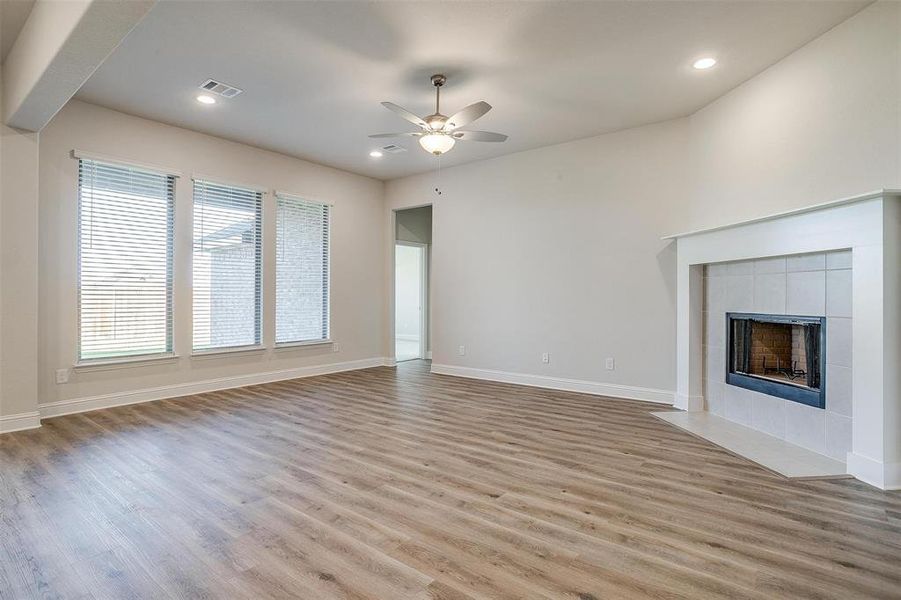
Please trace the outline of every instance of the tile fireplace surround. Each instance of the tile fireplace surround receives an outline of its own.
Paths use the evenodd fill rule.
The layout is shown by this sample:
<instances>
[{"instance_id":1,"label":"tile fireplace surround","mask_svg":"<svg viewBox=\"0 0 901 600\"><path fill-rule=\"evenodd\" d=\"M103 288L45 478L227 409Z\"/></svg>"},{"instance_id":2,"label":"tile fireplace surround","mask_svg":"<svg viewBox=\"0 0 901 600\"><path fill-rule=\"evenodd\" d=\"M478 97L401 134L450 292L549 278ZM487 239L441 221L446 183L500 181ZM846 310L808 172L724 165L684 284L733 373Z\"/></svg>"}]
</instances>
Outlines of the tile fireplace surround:
<instances>
[{"instance_id":1,"label":"tile fireplace surround","mask_svg":"<svg viewBox=\"0 0 901 600\"><path fill-rule=\"evenodd\" d=\"M702 388L707 410L711 413L844 462L851 447L852 415L851 362L852 250L826 252L706 265L704 281L704 376ZM825 370L826 404L825 410L726 383L727 335L725 329L726 312L758 313L827 317Z\"/></svg>"},{"instance_id":2,"label":"tile fireplace surround","mask_svg":"<svg viewBox=\"0 0 901 600\"><path fill-rule=\"evenodd\" d=\"M881 489L901 489L901 260L901 190L883 190L732 225L670 236L677 246L677 372L676 409L708 412L847 463L847 473ZM725 312L826 316L826 409L813 408L725 383Z\"/></svg>"}]
</instances>

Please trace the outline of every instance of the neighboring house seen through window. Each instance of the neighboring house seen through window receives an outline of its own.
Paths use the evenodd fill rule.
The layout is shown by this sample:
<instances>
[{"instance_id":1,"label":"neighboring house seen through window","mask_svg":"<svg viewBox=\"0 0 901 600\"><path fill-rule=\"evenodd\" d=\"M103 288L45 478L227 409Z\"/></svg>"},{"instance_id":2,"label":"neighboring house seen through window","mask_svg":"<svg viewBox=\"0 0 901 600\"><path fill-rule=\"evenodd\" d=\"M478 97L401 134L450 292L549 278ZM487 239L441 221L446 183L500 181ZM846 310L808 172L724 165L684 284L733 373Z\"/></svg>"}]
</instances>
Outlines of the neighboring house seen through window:
<instances>
[{"instance_id":1,"label":"neighboring house seen through window","mask_svg":"<svg viewBox=\"0 0 901 600\"><path fill-rule=\"evenodd\" d=\"M143 356L164 355L172 352L172 301L173 287L172 266L175 177L133 167L82 158L79 162L77 210L78 284L78 361L85 362Z\"/></svg>"},{"instance_id":2,"label":"neighboring house seen through window","mask_svg":"<svg viewBox=\"0 0 901 600\"><path fill-rule=\"evenodd\" d=\"M330 206L278 193L277 198L276 235L276 344L285 344L329 340L329 232Z\"/></svg>"},{"instance_id":3,"label":"neighboring house seen through window","mask_svg":"<svg viewBox=\"0 0 901 600\"><path fill-rule=\"evenodd\" d=\"M194 351L240 348L261 345L262 233L262 191L220 184L195 179L193 211L193 345Z\"/></svg>"}]
</instances>

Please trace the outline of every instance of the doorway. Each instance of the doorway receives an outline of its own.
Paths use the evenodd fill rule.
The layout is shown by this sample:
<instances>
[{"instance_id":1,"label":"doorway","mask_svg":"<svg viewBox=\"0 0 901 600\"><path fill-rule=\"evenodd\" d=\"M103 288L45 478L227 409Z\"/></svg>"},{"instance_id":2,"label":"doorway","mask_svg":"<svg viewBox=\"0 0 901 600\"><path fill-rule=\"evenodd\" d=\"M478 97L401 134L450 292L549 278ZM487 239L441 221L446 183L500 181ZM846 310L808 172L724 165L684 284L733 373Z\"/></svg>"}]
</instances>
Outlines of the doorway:
<instances>
[{"instance_id":1,"label":"doorway","mask_svg":"<svg viewBox=\"0 0 901 600\"><path fill-rule=\"evenodd\" d=\"M394 210L394 272L393 307L394 357L397 362L431 358L430 312L430 285L432 226L432 205Z\"/></svg>"},{"instance_id":2,"label":"doorway","mask_svg":"<svg viewBox=\"0 0 901 600\"><path fill-rule=\"evenodd\" d=\"M427 271L427 245L410 242L397 242L395 250L395 357L398 362L425 358L425 310Z\"/></svg>"}]
</instances>

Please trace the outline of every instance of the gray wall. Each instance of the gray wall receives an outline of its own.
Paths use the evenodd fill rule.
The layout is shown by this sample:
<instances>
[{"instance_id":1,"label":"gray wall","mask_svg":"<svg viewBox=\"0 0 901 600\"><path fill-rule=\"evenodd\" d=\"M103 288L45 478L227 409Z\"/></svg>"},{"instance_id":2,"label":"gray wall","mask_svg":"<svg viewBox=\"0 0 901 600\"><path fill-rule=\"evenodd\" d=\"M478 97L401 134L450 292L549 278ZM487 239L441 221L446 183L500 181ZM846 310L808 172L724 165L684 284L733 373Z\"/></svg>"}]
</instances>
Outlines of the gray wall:
<instances>
[{"instance_id":1,"label":"gray wall","mask_svg":"<svg viewBox=\"0 0 901 600\"><path fill-rule=\"evenodd\" d=\"M396 216L396 223L395 240L402 241L431 244L432 240L432 206L422 207L397 211Z\"/></svg>"}]
</instances>

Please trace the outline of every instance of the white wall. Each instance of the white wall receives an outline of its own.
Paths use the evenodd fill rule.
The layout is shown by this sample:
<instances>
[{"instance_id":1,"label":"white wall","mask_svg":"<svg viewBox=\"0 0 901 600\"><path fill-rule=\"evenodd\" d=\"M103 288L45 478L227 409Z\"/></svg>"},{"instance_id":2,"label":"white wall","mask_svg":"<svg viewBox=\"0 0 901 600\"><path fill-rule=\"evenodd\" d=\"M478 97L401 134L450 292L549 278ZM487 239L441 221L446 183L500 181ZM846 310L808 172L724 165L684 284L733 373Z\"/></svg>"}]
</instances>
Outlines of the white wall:
<instances>
[{"instance_id":1,"label":"white wall","mask_svg":"<svg viewBox=\"0 0 901 600\"><path fill-rule=\"evenodd\" d=\"M388 182L386 223L393 209L433 202L432 288L433 332L433 363L670 390L673 386L674 305L673 252L659 237L686 224L680 208L685 205L687 120L679 120L442 170L439 197L434 173ZM617 358L615 371L604 370L604 357ZM550 364L541 364L541 352L550 353ZM465 357L456 352L459 345L467 347Z\"/></svg>"},{"instance_id":2,"label":"white wall","mask_svg":"<svg viewBox=\"0 0 901 600\"><path fill-rule=\"evenodd\" d=\"M885 188L901 188L901 2L877 2L691 116L691 146L694 178L690 209L693 228L722 224Z\"/></svg>"},{"instance_id":3,"label":"white wall","mask_svg":"<svg viewBox=\"0 0 901 600\"><path fill-rule=\"evenodd\" d=\"M879 1L688 118L442 170L442 196L434 195L435 173L389 181L386 191L388 210L434 202L433 301L433 348L435 364L674 390L674 263L670 246L658 240L664 234L740 221L886 187L901 187L901 3ZM603 370L606 356L618 359L615 372ZM552 355L548 366L538 360L545 350ZM456 354L460 344L466 345L466 357Z\"/></svg>"},{"instance_id":4,"label":"white wall","mask_svg":"<svg viewBox=\"0 0 901 600\"><path fill-rule=\"evenodd\" d=\"M380 250L386 245L386 234L377 226L383 214L383 182L324 167L293 158L75 101L68 104L40 134L40 316L38 369L40 402L46 403L283 370L381 357L383 345L382 317L386 293ZM332 336L341 351L334 353L329 345L218 357L191 358L191 173L233 182L265 186L333 203L331 248L332 270ZM73 366L76 349L76 208L77 162L71 155L73 148L123 159L175 168L183 173L176 186L175 301L175 352L182 357L172 363L99 370L76 370L68 384L56 385L54 370ZM274 303L274 254L269 246L264 256L264 341L272 342ZM264 237L274 235L274 201L270 193L264 200Z\"/></svg>"}]
</instances>

